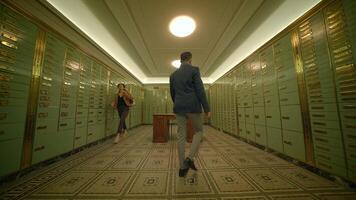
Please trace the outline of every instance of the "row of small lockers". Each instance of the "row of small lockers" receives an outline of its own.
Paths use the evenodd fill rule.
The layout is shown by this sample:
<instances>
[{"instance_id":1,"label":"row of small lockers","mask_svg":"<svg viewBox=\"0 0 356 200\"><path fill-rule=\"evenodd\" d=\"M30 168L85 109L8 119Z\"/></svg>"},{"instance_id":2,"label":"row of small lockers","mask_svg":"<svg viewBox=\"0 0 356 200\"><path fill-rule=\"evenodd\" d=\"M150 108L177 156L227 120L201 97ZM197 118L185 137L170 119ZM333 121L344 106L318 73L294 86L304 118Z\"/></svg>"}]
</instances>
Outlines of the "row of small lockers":
<instances>
[{"instance_id":1,"label":"row of small lockers","mask_svg":"<svg viewBox=\"0 0 356 200\"><path fill-rule=\"evenodd\" d=\"M29 99L37 98L36 112L32 118L34 129L33 137L29 139L32 145L31 164L35 164L67 152L105 137L116 133L118 124L118 113L110 104L114 99L117 92L117 84L126 80L114 73L49 32L40 31L37 26L26 18L10 9L0 4L0 42L0 167L0 177L20 169L23 155L23 148L25 133L26 117L32 117L27 114L29 107ZM127 86L135 98L136 106L132 107L127 126L131 127L141 124L142 108L141 87L132 83ZM38 87L30 88L32 78L39 76Z\"/></svg>"},{"instance_id":2,"label":"row of small lockers","mask_svg":"<svg viewBox=\"0 0 356 200\"><path fill-rule=\"evenodd\" d=\"M211 86L210 91L210 98L213 114L211 122L213 126L251 141L275 150L301 161L310 163L307 158L312 158L311 162L319 168L352 181L356 181L356 63L356 16L354 12L356 8L356 2L351 0L332 1L322 9L307 17L288 32L273 39L273 44L265 46L256 52ZM310 135L313 146L306 142ZM308 149L312 149L309 153Z\"/></svg>"},{"instance_id":3,"label":"row of small lockers","mask_svg":"<svg viewBox=\"0 0 356 200\"><path fill-rule=\"evenodd\" d=\"M148 124L152 124L153 122L153 114L158 113L171 113L173 112L172 101L169 95L169 88L165 87L154 86L154 87L150 86L146 86L144 92L144 99L145 101L143 109L143 123Z\"/></svg>"}]
</instances>

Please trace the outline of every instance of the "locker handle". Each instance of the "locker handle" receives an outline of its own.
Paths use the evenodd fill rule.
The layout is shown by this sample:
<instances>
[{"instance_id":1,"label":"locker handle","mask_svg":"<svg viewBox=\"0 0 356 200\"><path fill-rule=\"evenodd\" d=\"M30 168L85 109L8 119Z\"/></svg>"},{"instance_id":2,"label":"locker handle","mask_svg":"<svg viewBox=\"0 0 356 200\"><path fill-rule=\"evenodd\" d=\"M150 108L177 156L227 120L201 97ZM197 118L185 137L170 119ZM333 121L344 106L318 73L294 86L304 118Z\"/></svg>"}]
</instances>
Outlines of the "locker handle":
<instances>
[{"instance_id":1,"label":"locker handle","mask_svg":"<svg viewBox=\"0 0 356 200\"><path fill-rule=\"evenodd\" d=\"M255 100L254 104L258 104L260 102L256 101Z\"/></svg>"},{"instance_id":2,"label":"locker handle","mask_svg":"<svg viewBox=\"0 0 356 200\"><path fill-rule=\"evenodd\" d=\"M248 135L249 133L250 135L250 131L246 131Z\"/></svg>"},{"instance_id":3,"label":"locker handle","mask_svg":"<svg viewBox=\"0 0 356 200\"><path fill-rule=\"evenodd\" d=\"M65 126L67 126L67 123L64 123L60 124L60 127Z\"/></svg>"},{"instance_id":4,"label":"locker handle","mask_svg":"<svg viewBox=\"0 0 356 200\"><path fill-rule=\"evenodd\" d=\"M281 102L284 101L288 101L288 98L284 98L280 100Z\"/></svg>"},{"instance_id":5,"label":"locker handle","mask_svg":"<svg viewBox=\"0 0 356 200\"><path fill-rule=\"evenodd\" d=\"M356 105L344 105L343 108L346 109L355 109L356 107Z\"/></svg>"},{"instance_id":6,"label":"locker handle","mask_svg":"<svg viewBox=\"0 0 356 200\"><path fill-rule=\"evenodd\" d=\"M314 125L320 125L325 126L327 124L320 122L313 122Z\"/></svg>"},{"instance_id":7,"label":"locker handle","mask_svg":"<svg viewBox=\"0 0 356 200\"><path fill-rule=\"evenodd\" d=\"M315 146L319 149L323 149L322 150L330 152L330 149L325 147L317 146Z\"/></svg>"},{"instance_id":8,"label":"locker handle","mask_svg":"<svg viewBox=\"0 0 356 200\"><path fill-rule=\"evenodd\" d=\"M266 116L266 118L272 118L272 116Z\"/></svg>"},{"instance_id":9,"label":"locker handle","mask_svg":"<svg viewBox=\"0 0 356 200\"><path fill-rule=\"evenodd\" d=\"M316 141L324 142L329 143L329 140L327 139L319 138L315 138Z\"/></svg>"},{"instance_id":10,"label":"locker handle","mask_svg":"<svg viewBox=\"0 0 356 200\"><path fill-rule=\"evenodd\" d=\"M284 87L279 87L279 90L283 90L287 89L287 86L282 86Z\"/></svg>"},{"instance_id":11,"label":"locker handle","mask_svg":"<svg viewBox=\"0 0 356 200\"><path fill-rule=\"evenodd\" d=\"M242 115L240 114L237 115L240 117L242 117Z\"/></svg>"},{"instance_id":12,"label":"locker handle","mask_svg":"<svg viewBox=\"0 0 356 200\"><path fill-rule=\"evenodd\" d=\"M351 128L356 129L356 126L354 125L346 125L346 128Z\"/></svg>"},{"instance_id":13,"label":"locker handle","mask_svg":"<svg viewBox=\"0 0 356 200\"><path fill-rule=\"evenodd\" d=\"M292 142L288 141L284 141L285 144L292 145Z\"/></svg>"},{"instance_id":14,"label":"locker handle","mask_svg":"<svg viewBox=\"0 0 356 200\"><path fill-rule=\"evenodd\" d=\"M46 129L48 127L46 126L41 126L37 127L37 130Z\"/></svg>"},{"instance_id":15,"label":"locker handle","mask_svg":"<svg viewBox=\"0 0 356 200\"><path fill-rule=\"evenodd\" d=\"M282 119L289 120L291 118L287 116L282 116Z\"/></svg>"},{"instance_id":16,"label":"locker handle","mask_svg":"<svg viewBox=\"0 0 356 200\"><path fill-rule=\"evenodd\" d=\"M348 119L356 119L356 115L345 115L344 117Z\"/></svg>"},{"instance_id":17,"label":"locker handle","mask_svg":"<svg viewBox=\"0 0 356 200\"><path fill-rule=\"evenodd\" d=\"M313 117L325 117L325 115L319 114L312 114Z\"/></svg>"},{"instance_id":18,"label":"locker handle","mask_svg":"<svg viewBox=\"0 0 356 200\"><path fill-rule=\"evenodd\" d=\"M82 124L81 120L80 122L75 123L77 124Z\"/></svg>"},{"instance_id":19,"label":"locker handle","mask_svg":"<svg viewBox=\"0 0 356 200\"><path fill-rule=\"evenodd\" d=\"M259 133L255 133L257 137L260 137L261 135Z\"/></svg>"},{"instance_id":20,"label":"locker handle","mask_svg":"<svg viewBox=\"0 0 356 200\"><path fill-rule=\"evenodd\" d=\"M314 131L317 133L327 134L327 131L317 130Z\"/></svg>"},{"instance_id":21,"label":"locker handle","mask_svg":"<svg viewBox=\"0 0 356 200\"><path fill-rule=\"evenodd\" d=\"M324 106L312 106L312 109L323 110L324 108Z\"/></svg>"},{"instance_id":22,"label":"locker handle","mask_svg":"<svg viewBox=\"0 0 356 200\"><path fill-rule=\"evenodd\" d=\"M325 159L330 160L330 157L328 156L322 155L320 154L316 155Z\"/></svg>"},{"instance_id":23,"label":"locker handle","mask_svg":"<svg viewBox=\"0 0 356 200\"><path fill-rule=\"evenodd\" d=\"M41 118L43 118L48 117L48 113L38 113L38 117Z\"/></svg>"},{"instance_id":24,"label":"locker handle","mask_svg":"<svg viewBox=\"0 0 356 200\"><path fill-rule=\"evenodd\" d=\"M245 115L245 117L249 117L249 115Z\"/></svg>"},{"instance_id":25,"label":"locker handle","mask_svg":"<svg viewBox=\"0 0 356 200\"><path fill-rule=\"evenodd\" d=\"M82 114L82 112L77 112L77 114Z\"/></svg>"},{"instance_id":26,"label":"locker handle","mask_svg":"<svg viewBox=\"0 0 356 200\"><path fill-rule=\"evenodd\" d=\"M264 93L270 93L270 90L265 90Z\"/></svg>"},{"instance_id":27,"label":"locker handle","mask_svg":"<svg viewBox=\"0 0 356 200\"><path fill-rule=\"evenodd\" d=\"M93 133L89 133L88 136L94 135L93 134Z\"/></svg>"},{"instance_id":28,"label":"locker handle","mask_svg":"<svg viewBox=\"0 0 356 200\"><path fill-rule=\"evenodd\" d=\"M77 136L76 138L75 136L75 140L77 140L81 138L81 136Z\"/></svg>"},{"instance_id":29,"label":"locker handle","mask_svg":"<svg viewBox=\"0 0 356 200\"><path fill-rule=\"evenodd\" d=\"M331 170L333 168L331 166L324 163L320 163L319 161L319 165L321 165Z\"/></svg>"},{"instance_id":30,"label":"locker handle","mask_svg":"<svg viewBox=\"0 0 356 200\"><path fill-rule=\"evenodd\" d=\"M90 123L91 123L94 121L92 120L87 121Z\"/></svg>"},{"instance_id":31,"label":"locker handle","mask_svg":"<svg viewBox=\"0 0 356 200\"><path fill-rule=\"evenodd\" d=\"M270 103L271 101L272 100L267 100L266 103Z\"/></svg>"},{"instance_id":32,"label":"locker handle","mask_svg":"<svg viewBox=\"0 0 356 200\"><path fill-rule=\"evenodd\" d=\"M356 139L356 136L348 134L347 135L349 138ZM0 133L1 135L1 131Z\"/></svg>"},{"instance_id":33,"label":"locker handle","mask_svg":"<svg viewBox=\"0 0 356 200\"><path fill-rule=\"evenodd\" d=\"M259 115L255 115L255 118L258 119L259 117Z\"/></svg>"},{"instance_id":34,"label":"locker handle","mask_svg":"<svg viewBox=\"0 0 356 200\"><path fill-rule=\"evenodd\" d=\"M42 146L35 148L34 151L39 151L45 149L45 146L43 144Z\"/></svg>"}]
</instances>

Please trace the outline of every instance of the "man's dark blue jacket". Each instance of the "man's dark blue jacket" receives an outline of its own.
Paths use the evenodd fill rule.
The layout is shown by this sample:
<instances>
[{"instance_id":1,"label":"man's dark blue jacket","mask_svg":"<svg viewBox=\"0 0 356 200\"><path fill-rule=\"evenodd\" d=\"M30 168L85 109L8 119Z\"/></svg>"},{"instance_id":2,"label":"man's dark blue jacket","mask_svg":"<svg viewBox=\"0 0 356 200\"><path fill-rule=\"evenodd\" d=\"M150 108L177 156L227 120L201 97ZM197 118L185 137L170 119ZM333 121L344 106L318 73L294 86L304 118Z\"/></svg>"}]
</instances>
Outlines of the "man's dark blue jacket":
<instances>
[{"instance_id":1,"label":"man's dark blue jacket","mask_svg":"<svg viewBox=\"0 0 356 200\"><path fill-rule=\"evenodd\" d=\"M174 113L201 113L203 106L204 112L210 112L210 110L204 88L203 83L200 76L200 72L198 67L195 67L187 63L182 63L179 69L172 73L170 77L170 89L171 97L174 103L174 107L173 109Z\"/></svg>"}]
</instances>

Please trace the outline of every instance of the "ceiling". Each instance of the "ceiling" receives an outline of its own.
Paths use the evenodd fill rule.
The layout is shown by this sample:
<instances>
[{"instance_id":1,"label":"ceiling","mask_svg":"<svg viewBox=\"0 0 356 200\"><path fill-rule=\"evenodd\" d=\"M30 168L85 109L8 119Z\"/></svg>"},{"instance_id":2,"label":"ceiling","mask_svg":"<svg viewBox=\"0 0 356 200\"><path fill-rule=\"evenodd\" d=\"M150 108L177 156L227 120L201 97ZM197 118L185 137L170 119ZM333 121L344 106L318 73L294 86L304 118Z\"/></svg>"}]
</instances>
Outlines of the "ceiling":
<instances>
[{"instance_id":1,"label":"ceiling","mask_svg":"<svg viewBox=\"0 0 356 200\"><path fill-rule=\"evenodd\" d=\"M194 64L200 67L202 77L210 75L206 73L209 68L207 64L208 60L215 60L219 53L212 52L219 41L222 42L228 40L228 38L223 38L225 32L229 31L233 31L237 32L241 26L233 29L227 29L234 17L241 18L239 10L246 8L246 0L154 0L124 0L120 1L114 0L104 0L114 16L123 28L140 55L144 61L149 72L148 77L168 76L176 69L171 66L172 61L179 58L180 53L184 51L192 51ZM191 17L196 21L197 27L193 34L184 38L179 38L172 35L168 30L169 23L175 16L186 15ZM258 8L263 0L252 0L252 11ZM245 18L244 22L239 22L243 25L251 16L254 12L250 12Z\"/></svg>"},{"instance_id":2,"label":"ceiling","mask_svg":"<svg viewBox=\"0 0 356 200\"><path fill-rule=\"evenodd\" d=\"M179 59L180 52L191 51L193 55L193 65L199 66L204 83L211 83L221 76L307 11L317 4L321 0L302 0L298 1L292 0L100 0L46 0L53 7L123 66L144 84L159 83L168 83L168 77L175 69L171 64L172 60ZM193 34L184 38L175 37L169 32L168 25L173 18L180 15L188 15L196 21L197 27Z\"/></svg>"}]
</instances>

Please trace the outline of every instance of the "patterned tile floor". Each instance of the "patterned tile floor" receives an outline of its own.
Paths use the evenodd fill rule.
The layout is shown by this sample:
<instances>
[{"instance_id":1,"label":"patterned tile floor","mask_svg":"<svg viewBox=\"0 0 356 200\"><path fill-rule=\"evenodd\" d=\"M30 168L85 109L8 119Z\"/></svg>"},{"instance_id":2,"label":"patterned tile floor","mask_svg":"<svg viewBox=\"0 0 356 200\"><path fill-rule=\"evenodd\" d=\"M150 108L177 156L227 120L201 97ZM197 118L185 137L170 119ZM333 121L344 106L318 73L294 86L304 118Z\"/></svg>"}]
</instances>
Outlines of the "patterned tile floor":
<instances>
[{"instance_id":1,"label":"patterned tile floor","mask_svg":"<svg viewBox=\"0 0 356 200\"><path fill-rule=\"evenodd\" d=\"M165 199L240 200L244 199L249 200L277 199L282 200L311 200L318 199L337 200L356 199L356 193L349 191L340 185L301 168L226 134L220 132L210 127L205 127L205 135L195 162L198 168L197 172L190 171L185 179L178 177L177 146L175 134L167 144L152 143L152 126L141 126L130 131L128 136L115 145L109 140L71 156L26 176L19 181L1 189L0 199L26 199L30 200L49 199L73 200L86 199ZM186 144L187 151L190 144Z\"/></svg>"}]
</instances>

